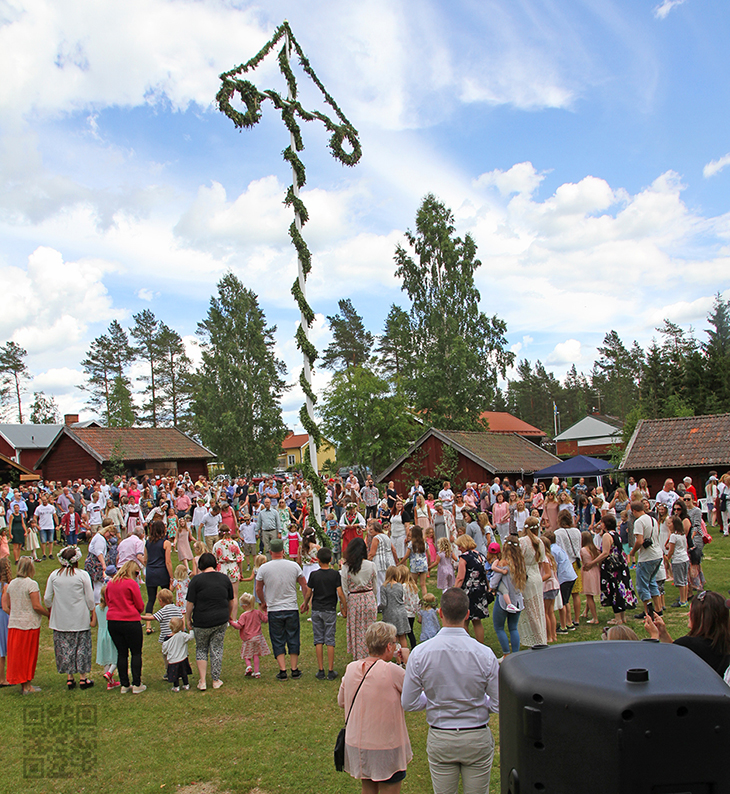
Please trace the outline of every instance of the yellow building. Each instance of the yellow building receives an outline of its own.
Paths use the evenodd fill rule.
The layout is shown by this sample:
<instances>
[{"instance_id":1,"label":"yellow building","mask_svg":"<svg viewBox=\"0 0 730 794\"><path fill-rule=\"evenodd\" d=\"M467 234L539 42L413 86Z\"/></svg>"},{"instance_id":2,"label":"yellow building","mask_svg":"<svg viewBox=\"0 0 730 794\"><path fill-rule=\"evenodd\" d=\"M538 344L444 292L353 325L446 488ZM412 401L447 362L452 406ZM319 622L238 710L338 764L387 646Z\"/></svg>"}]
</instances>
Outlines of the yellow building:
<instances>
[{"instance_id":1,"label":"yellow building","mask_svg":"<svg viewBox=\"0 0 730 794\"><path fill-rule=\"evenodd\" d=\"M300 466L304 457L309 455L309 438L308 434L295 434L292 432L282 441L282 449L278 459L278 464L280 469L285 469ZM323 442L317 451L318 470L321 471L324 463L327 459L334 461L336 456L336 451L333 445L324 438Z\"/></svg>"}]
</instances>

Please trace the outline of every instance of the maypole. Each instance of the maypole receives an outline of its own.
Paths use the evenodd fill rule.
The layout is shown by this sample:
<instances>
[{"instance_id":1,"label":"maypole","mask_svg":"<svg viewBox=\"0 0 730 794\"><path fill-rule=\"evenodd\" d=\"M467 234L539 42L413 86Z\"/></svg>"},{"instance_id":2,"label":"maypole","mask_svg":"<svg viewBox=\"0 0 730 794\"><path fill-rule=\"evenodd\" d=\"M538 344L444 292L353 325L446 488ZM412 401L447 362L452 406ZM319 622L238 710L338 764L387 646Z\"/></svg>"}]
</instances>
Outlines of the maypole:
<instances>
[{"instance_id":1,"label":"maypole","mask_svg":"<svg viewBox=\"0 0 730 794\"><path fill-rule=\"evenodd\" d=\"M297 344L303 355L303 367L298 380L307 400L300 410L300 420L309 437L309 461L302 460L303 474L313 487L313 513L310 519L319 533L320 502L325 496L325 489L318 472L317 449L321 442L321 435L314 418L314 405L317 399L312 388L312 368L318 354L309 337L309 330L315 318L314 312L306 299L306 281L311 268L311 254L301 233L303 225L308 221L308 212L300 196L300 188L305 184L306 170L297 153L304 149L298 118L305 121L320 120L331 134L329 144L332 155L344 165L354 166L362 156L357 132L318 79L292 32L286 20L275 32L271 40L249 61L220 76L222 83L216 98L220 110L228 116L239 129L252 127L261 120L261 103L268 99L280 111L282 119L290 133L290 145L281 153L292 169L292 180L283 202L294 209L294 219L289 228L289 234L297 251L298 275L291 290L300 310L300 323L295 336ZM279 68L288 86L287 100L274 90L259 91L250 81L238 77L255 69L280 41L283 45L278 55ZM320 91L326 104L333 108L337 121L318 111L306 111L297 99L298 87L290 64L293 50L296 54L303 70ZM237 94L246 107L245 113L236 110L230 102ZM351 149L348 153L343 147L345 140Z\"/></svg>"}]
</instances>

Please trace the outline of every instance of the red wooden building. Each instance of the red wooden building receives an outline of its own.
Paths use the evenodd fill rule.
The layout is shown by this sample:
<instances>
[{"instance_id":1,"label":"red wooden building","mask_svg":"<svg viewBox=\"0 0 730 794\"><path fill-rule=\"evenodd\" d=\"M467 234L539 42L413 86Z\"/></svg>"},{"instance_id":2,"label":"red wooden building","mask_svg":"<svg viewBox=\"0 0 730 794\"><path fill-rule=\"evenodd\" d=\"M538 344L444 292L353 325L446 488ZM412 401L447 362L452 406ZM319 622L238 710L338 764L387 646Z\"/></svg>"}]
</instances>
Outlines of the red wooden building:
<instances>
[{"instance_id":1,"label":"red wooden building","mask_svg":"<svg viewBox=\"0 0 730 794\"><path fill-rule=\"evenodd\" d=\"M382 482L393 480L399 493L407 492L413 483L414 477L437 477L442 464L444 447L448 446L458 453L458 468L461 472L461 481L451 483L455 488L462 489L466 481L481 483L487 482L495 477L509 475L512 480L518 478L522 479L543 468L558 463L560 459L516 433L503 433L437 430L432 427L410 447L408 451L378 476L377 481Z\"/></svg>"},{"instance_id":2,"label":"red wooden building","mask_svg":"<svg viewBox=\"0 0 730 794\"><path fill-rule=\"evenodd\" d=\"M652 497L662 488L666 479L671 478L677 484L686 476L691 477L699 498L705 497L704 486L709 477L709 472L715 470L720 475L730 470L730 414L720 414L689 417L679 417L639 421L618 469L625 475L633 475L637 483L640 478L646 478Z\"/></svg>"},{"instance_id":3,"label":"red wooden building","mask_svg":"<svg viewBox=\"0 0 730 794\"><path fill-rule=\"evenodd\" d=\"M34 466L42 470L44 479L61 481L79 478L100 478L105 465L114 460L122 460L127 474L134 476L143 474L170 475L188 472L194 480L199 476L208 474L207 463L216 457L213 453L175 428L126 428L72 427L64 426Z\"/></svg>"}]
</instances>

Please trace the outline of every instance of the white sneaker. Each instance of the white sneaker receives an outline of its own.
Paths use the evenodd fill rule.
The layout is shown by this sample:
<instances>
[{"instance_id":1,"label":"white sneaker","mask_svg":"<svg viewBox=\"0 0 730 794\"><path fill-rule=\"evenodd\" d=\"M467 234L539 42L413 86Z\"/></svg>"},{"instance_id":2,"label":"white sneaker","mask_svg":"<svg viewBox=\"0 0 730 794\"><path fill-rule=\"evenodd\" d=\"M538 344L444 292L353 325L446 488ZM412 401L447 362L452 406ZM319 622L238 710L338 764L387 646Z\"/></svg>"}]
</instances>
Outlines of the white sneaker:
<instances>
[{"instance_id":1,"label":"white sneaker","mask_svg":"<svg viewBox=\"0 0 730 794\"><path fill-rule=\"evenodd\" d=\"M146 689L146 685L142 684L139 686L132 686L132 693L134 694L138 694L142 693L147 690Z\"/></svg>"},{"instance_id":2,"label":"white sneaker","mask_svg":"<svg viewBox=\"0 0 730 794\"><path fill-rule=\"evenodd\" d=\"M125 694L131 691L132 689L132 687L131 686L125 687L126 686L121 686L120 689L120 693Z\"/></svg>"}]
</instances>

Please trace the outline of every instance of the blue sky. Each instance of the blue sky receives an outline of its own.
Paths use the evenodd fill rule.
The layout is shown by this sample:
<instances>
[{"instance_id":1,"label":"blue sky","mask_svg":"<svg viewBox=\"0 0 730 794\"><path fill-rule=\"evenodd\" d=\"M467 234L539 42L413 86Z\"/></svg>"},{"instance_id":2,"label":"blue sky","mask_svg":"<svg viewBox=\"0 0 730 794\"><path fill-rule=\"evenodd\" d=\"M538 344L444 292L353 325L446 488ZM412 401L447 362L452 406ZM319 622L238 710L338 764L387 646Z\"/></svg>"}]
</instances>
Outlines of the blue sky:
<instances>
[{"instance_id":1,"label":"blue sky","mask_svg":"<svg viewBox=\"0 0 730 794\"><path fill-rule=\"evenodd\" d=\"M324 316L335 312L337 299L349 296L373 333L379 331L391 302L405 303L394 275L393 254L426 192L433 192L455 212L458 231L474 235L483 265L477 274L483 310L507 320L509 343L521 358L541 359L560 378L571 364L587 371L606 332L614 328L626 342L647 343L664 317L701 332L715 292L730 296L730 145L727 28L730 12L721 0L510 0L435 2L245 2L0 0L0 279L7 296L0 322L0 340L13 339L28 349L34 389L54 394L63 411L83 410L81 360L91 340L114 318L131 325L131 315L146 307L185 336L194 355L194 334L220 276L231 268L257 294L270 322L278 325L277 348L295 381L301 361L292 340L299 316L289 291L297 266L286 232L291 215L281 203L290 175L280 156L289 136L270 104L259 127L240 133L214 106L219 74L254 55L285 17L322 81L360 132L364 157L355 169L344 168L330 157L321 125L304 128L308 181L303 196L312 217L304 232L315 257L308 298L319 316L313 339L321 349L329 340ZM284 89L274 64L265 64L254 78L260 87ZM294 428L301 397L297 386L284 399L285 418ZM326 389L327 373L317 373L315 388ZM318 102L304 82L304 102Z\"/></svg>"}]
</instances>

